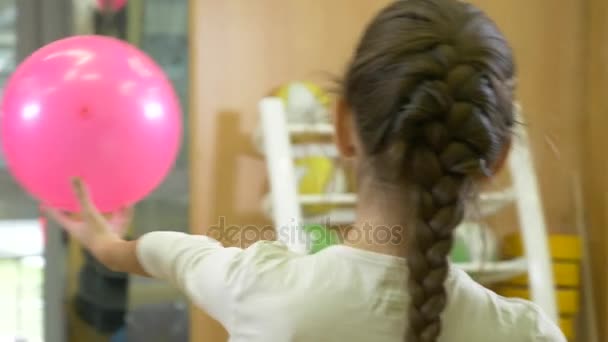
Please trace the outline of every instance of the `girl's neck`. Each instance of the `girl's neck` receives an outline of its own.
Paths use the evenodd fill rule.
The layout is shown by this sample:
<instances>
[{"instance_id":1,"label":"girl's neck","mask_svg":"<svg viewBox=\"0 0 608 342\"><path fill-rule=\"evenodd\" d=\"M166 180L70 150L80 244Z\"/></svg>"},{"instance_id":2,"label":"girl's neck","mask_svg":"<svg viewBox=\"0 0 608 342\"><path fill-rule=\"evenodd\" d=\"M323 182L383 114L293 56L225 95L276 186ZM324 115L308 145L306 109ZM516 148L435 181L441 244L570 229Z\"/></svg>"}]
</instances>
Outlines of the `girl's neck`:
<instances>
[{"instance_id":1,"label":"girl's neck","mask_svg":"<svg viewBox=\"0 0 608 342\"><path fill-rule=\"evenodd\" d=\"M370 186L361 187L358 194L358 202L356 211L357 219L353 226L345 232L343 244L351 247L389 255L405 257L407 253L406 240L407 202L403 191L398 191L393 187Z\"/></svg>"}]
</instances>

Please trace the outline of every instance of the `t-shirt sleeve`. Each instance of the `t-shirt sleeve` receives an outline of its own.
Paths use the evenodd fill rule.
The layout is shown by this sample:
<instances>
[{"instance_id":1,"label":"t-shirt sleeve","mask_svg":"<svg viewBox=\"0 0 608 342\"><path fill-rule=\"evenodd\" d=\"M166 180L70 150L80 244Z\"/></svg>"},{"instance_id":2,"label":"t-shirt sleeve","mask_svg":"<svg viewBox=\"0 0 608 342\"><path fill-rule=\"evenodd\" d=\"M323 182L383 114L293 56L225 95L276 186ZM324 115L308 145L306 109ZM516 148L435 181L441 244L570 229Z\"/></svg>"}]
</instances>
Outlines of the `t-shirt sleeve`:
<instances>
[{"instance_id":1,"label":"t-shirt sleeve","mask_svg":"<svg viewBox=\"0 0 608 342\"><path fill-rule=\"evenodd\" d=\"M199 235L192 235L175 232L153 232L143 235L137 242L137 257L145 271L153 277L158 279L167 281L179 289L194 302L194 304L208 312L212 316L226 326L230 319L231 306L233 302L232 294L234 286L238 283L241 263L235 262L244 251L239 248L225 248L218 242L210 237Z\"/></svg>"},{"instance_id":2,"label":"t-shirt sleeve","mask_svg":"<svg viewBox=\"0 0 608 342\"><path fill-rule=\"evenodd\" d=\"M565 336L558 326L541 310L535 306L535 318L536 316L534 334L530 342L568 342Z\"/></svg>"}]
</instances>

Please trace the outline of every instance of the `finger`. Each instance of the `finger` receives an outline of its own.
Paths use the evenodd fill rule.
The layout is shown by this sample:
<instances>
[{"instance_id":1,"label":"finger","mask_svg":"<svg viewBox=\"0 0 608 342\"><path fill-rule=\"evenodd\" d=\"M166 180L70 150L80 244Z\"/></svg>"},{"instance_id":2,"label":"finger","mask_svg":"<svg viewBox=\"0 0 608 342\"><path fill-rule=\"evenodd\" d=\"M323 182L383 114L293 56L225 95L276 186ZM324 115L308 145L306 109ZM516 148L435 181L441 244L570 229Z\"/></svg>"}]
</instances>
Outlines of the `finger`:
<instances>
[{"instance_id":1,"label":"finger","mask_svg":"<svg viewBox=\"0 0 608 342\"><path fill-rule=\"evenodd\" d=\"M58 210L50 208L44 207L42 209L45 214L52 220L56 222L56 223L60 225L69 232L71 232L75 229L78 224L79 223L68 216L68 215Z\"/></svg>"},{"instance_id":2,"label":"finger","mask_svg":"<svg viewBox=\"0 0 608 342\"><path fill-rule=\"evenodd\" d=\"M112 223L117 224L123 225L127 225L131 222L133 215L133 207L126 207L112 214L111 219Z\"/></svg>"},{"instance_id":3,"label":"finger","mask_svg":"<svg viewBox=\"0 0 608 342\"><path fill-rule=\"evenodd\" d=\"M93 209L92 201L90 200L90 196L87 188L83 181L79 178L73 178L72 181L72 187L82 208L86 210Z\"/></svg>"},{"instance_id":4,"label":"finger","mask_svg":"<svg viewBox=\"0 0 608 342\"><path fill-rule=\"evenodd\" d=\"M114 232L115 233L121 236L125 236L131 227L131 216L132 208L128 207L113 213L110 218L110 222Z\"/></svg>"},{"instance_id":5,"label":"finger","mask_svg":"<svg viewBox=\"0 0 608 342\"><path fill-rule=\"evenodd\" d=\"M79 178L73 178L72 183L73 189L76 195L80 205L86 218L97 221L103 218L93 203L90 196L87 188L83 181Z\"/></svg>"}]
</instances>

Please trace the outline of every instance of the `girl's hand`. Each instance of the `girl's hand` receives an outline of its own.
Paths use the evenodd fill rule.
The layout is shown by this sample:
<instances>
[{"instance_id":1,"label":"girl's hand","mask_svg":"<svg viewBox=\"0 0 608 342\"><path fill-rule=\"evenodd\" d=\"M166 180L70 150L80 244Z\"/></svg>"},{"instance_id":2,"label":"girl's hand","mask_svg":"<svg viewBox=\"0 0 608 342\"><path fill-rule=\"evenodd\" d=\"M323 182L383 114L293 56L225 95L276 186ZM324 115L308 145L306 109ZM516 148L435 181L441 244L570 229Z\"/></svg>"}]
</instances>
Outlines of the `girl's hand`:
<instances>
[{"instance_id":1,"label":"girl's hand","mask_svg":"<svg viewBox=\"0 0 608 342\"><path fill-rule=\"evenodd\" d=\"M62 212L55 209L45 208L44 211L55 221L60 225L75 239L94 254L100 252L108 242L122 241L122 237L126 232L131 221L132 215L132 208L127 208L118 212L110 214L105 217L97 210L91 199L85 184L79 179L73 179L73 186L82 210L79 217Z\"/></svg>"}]
</instances>

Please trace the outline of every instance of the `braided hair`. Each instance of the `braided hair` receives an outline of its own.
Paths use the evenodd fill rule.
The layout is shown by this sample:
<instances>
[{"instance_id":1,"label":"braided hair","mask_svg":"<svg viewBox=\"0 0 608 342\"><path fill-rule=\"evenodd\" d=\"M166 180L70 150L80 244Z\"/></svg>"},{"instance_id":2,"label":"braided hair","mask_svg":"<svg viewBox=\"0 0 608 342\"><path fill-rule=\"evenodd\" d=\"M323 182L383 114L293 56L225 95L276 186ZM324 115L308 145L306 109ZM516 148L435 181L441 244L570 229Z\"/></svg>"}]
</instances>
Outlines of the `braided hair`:
<instances>
[{"instance_id":1,"label":"braided hair","mask_svg":"<svg viewBox=\"0 0 608 342\"><path fill-rule=\"evenodd\" d=\"M514 121L511 82L514 76L515 68L510 47L496 26L483 12L471 5L457 0L406 0L392 3L377 15L364 34L345 77L344 97L354 114L356 127L374 178L400 186L410 202L405 204L414 213L404 214L404 223L408 230L407 264L409 269L408 290L411 300L408 317L406 342L432 342L437 340L441 332L441 315L446 306L447 296L444 284L449 272L448 256L452 246L454 230L465 217L465 203L475 195L475 183L488 176L508 148Z\"/></svg>"}]
</instances>

